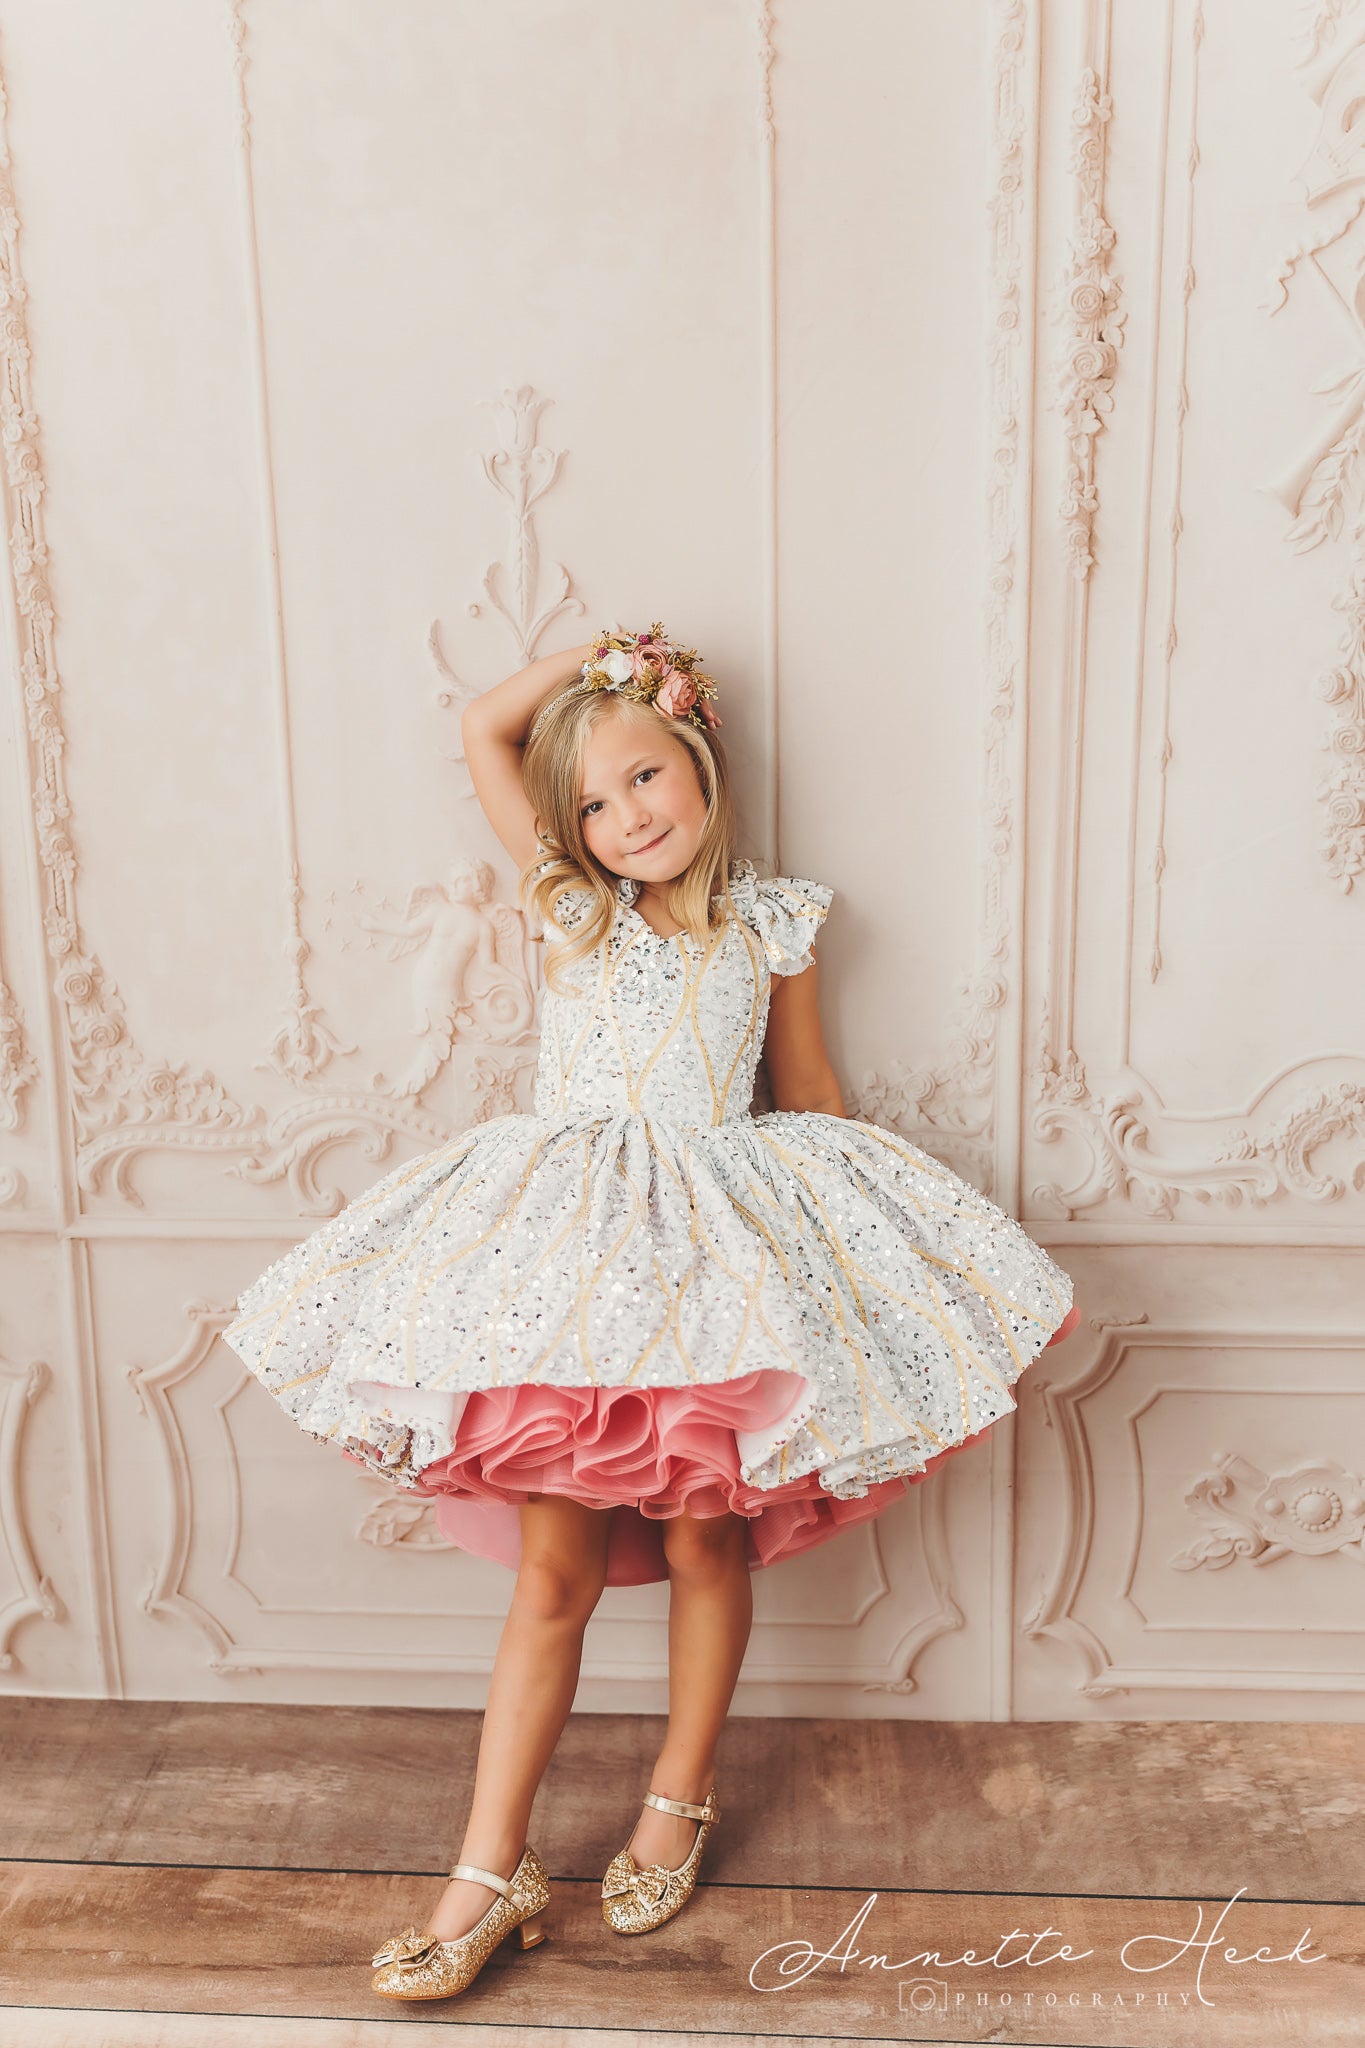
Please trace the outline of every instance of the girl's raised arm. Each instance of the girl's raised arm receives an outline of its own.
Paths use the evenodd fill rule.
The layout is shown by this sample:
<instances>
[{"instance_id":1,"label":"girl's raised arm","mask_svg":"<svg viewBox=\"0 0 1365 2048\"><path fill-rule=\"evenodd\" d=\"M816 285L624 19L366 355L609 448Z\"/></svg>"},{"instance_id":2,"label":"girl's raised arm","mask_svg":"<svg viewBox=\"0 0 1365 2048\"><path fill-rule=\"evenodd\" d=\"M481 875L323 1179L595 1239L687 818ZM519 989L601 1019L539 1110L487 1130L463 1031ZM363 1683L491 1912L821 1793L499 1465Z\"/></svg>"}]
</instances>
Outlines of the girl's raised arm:
<instances>
[{"instance_id":1,"label":"girl's raised arm","mask_svg":"<svg viewBox=\"0 0 1365 2048\"><path fill-rule=\"evenodd\" d=\"M591 654L594 643L539 658L468 704L461 715L461 731L467 764L477 797L498 838L521 867L531 864L537 845L536 821L522 783L521 758L530 725L543 700L573 679Z\"/></svg>"}]
</instances>

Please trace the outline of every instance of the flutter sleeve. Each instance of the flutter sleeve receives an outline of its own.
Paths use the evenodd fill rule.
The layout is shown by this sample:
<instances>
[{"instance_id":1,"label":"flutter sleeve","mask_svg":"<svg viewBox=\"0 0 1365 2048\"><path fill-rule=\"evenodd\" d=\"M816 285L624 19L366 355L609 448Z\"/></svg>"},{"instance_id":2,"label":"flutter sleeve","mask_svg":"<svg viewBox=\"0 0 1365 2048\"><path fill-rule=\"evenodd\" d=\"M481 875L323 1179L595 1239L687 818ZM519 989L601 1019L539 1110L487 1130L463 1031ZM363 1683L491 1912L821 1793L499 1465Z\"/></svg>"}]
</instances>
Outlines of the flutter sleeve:
<instances>
[{"instance_id":1,"label":"flutter sleeve","mask_svg":"<svg viewBox=\"0 0 1365 2048\"><path fill-rule=\"evenodd\" d=\"M828 885L791 875L760 879L748 862L740 864L731 881L731 895L743 919L759 936L772 973L782 975L798 974L812 964L812 942L829 909L834 892Z\"/></svg>"}]
</instances>

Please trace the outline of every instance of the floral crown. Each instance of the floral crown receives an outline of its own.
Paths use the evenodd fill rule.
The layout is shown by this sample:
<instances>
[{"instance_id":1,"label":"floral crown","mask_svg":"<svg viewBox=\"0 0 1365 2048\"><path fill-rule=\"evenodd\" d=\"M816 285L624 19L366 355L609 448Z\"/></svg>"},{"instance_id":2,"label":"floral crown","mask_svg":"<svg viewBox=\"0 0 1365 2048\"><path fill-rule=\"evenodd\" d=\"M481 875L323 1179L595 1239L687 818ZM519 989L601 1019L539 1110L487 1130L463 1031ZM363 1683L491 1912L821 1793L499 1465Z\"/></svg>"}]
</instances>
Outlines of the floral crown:
<instances>
[{"instance_id":1,"label":"floral crown","mask_svg":"<svg viewBox=\"0 0 1365 2048\"><path fill-rule=\"evenodd\" d=\"M576 681L547 701L532 723L528 739L532 741L551 711L562 701L592 692L610 690L633 702L651 704L664 716L687 719L699 727L715 729L722 723L712 706L717 694L714 679L698 667L699 651L673 644L667 639L662 622L654 621L647 633L626 633L618 624L599 633Z\"/></svg>"}]
</instances>

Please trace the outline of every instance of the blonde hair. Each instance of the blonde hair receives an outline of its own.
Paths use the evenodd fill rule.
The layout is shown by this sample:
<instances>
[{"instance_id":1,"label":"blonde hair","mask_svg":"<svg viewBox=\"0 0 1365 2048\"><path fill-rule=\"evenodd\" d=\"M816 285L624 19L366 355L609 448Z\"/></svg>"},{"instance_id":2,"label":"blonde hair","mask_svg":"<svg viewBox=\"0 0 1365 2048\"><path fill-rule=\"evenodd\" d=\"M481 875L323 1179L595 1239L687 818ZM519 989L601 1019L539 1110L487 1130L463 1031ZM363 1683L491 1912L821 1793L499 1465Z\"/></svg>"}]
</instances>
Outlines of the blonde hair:
<instances>
[{"instance_id":1,"label":"blonde hair","mask_svg":"<svg viewBox=\"0 0 1365 2048\"><path fill-rule=\"evenodd\" d=\"M563 942L546 948L546 978L551 988L564 986L557 973L596 949L608 932L618 907L617 877L597 860L587 845L580 812L584 756L591 729L606 716L630 718L684 746L691 755L708 811L692 862L667 885L667 906L674 919L700 941L718 924L737 914L728 886L738 832L724 752L713 731L603 691L553 698L522 758L523 782L535 816L542 849L521 875L521 896L533 916L566 932L554 909L566 891L587 889L593 900Z\"/></svg>"}]
</instances>

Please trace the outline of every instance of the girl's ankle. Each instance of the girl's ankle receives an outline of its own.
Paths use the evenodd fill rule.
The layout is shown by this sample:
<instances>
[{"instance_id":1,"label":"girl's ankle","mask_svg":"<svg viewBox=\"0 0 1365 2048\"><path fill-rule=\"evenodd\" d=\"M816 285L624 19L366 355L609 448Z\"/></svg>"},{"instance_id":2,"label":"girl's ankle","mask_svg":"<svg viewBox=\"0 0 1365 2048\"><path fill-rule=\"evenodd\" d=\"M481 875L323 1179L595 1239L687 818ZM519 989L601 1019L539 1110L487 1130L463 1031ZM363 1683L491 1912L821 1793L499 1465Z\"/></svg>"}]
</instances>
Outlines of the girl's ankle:
<instances>
[{"instance_id":1,"label":"girl's ankle","mask_svg":"<svg viewBox=\"0 0 1365 2048\"><path fill-rule=\"evenodd\" d=\"M660 1796L690 1804L704 1804L715 1782L714 1768L700 1776L694 1771L670 1770L657 1765L650 1777L650 1788Z\"/></svg>"},{"instance_id":2,"label":"girl's ankle","mask_svg":"<svg viewBox=\"0 0 1365 2048\"><path fill-rule=\"evenodd\" d=\"M511 1848L505 1841L501 1844L480 1843L473 1847L462 1845L456 1862L481 1868L505 1877L510 1877L522 1853L522 1847Z\"/></svg>"}]
</instances>

